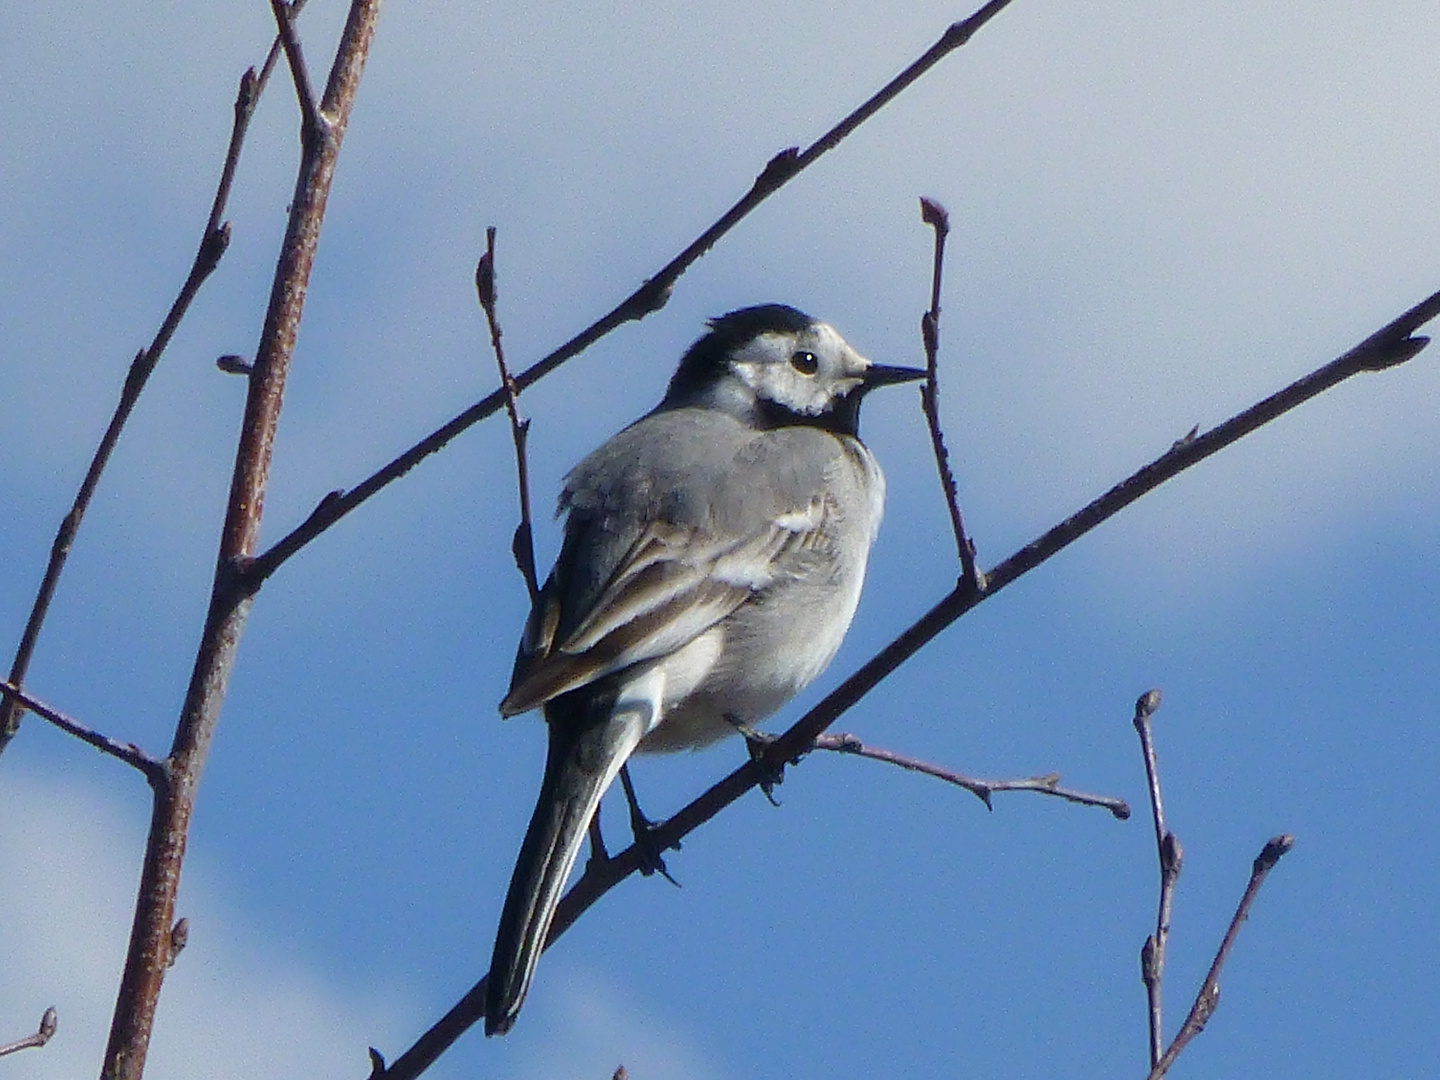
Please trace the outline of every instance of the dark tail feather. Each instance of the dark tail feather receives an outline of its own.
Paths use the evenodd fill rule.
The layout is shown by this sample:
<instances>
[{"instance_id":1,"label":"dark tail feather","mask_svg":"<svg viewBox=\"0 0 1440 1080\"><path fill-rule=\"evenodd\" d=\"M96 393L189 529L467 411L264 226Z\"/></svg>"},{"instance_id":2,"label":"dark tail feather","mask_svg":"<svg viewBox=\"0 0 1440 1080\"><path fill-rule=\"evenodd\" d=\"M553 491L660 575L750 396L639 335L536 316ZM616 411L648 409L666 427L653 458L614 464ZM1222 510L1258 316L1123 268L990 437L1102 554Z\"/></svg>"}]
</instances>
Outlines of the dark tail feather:
<instances>
[{"instance_id":1,"label":"dark tail feather","mask_svg":"<svg viewBox=\"0 0 1440 1080\"><path fill-rule=\"evenodd\" d=\"M588 723L575 724L571 717L550 717L547 761L540 794L520 851L501 916L488 977L486 1005L486 1035L503 1034L512 1027L526 995L557 906L602 795L645 731L643 713L628 709Z\"/></svg>"}]
</instances>

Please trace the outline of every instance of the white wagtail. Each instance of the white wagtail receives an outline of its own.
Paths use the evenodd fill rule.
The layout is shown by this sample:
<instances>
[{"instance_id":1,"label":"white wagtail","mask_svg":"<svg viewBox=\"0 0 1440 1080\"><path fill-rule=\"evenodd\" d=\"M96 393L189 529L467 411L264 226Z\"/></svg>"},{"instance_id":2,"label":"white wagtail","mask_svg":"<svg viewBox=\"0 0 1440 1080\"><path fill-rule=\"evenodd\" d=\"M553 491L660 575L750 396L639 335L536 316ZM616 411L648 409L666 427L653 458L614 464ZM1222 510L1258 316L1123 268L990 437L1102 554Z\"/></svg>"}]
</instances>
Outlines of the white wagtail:
<instances>
[{"instance_id":1,"label":"white wagtail","mask_svg":"<svg viewBox=\"0 0 1440 1080\"><path fill-rule=\"evenodd\" d=\"M867 390L923 377L921 370L871 364L830 326L785 305L762 305L718 317L683 357L659 406L585 458L566 478L558 508L568 514L561 553L529 616L501 714L508 717L542 706L550 734L542 788L518 858L500 920L488 981L486 1033L505 1033L517 1018L558 902L603 794L631 753L703 746L767 717L820 674L833 658L856 610L868 556L882 516L885 483L879 465L858 437L858 409Z\"/></svg>"}]
</instances>

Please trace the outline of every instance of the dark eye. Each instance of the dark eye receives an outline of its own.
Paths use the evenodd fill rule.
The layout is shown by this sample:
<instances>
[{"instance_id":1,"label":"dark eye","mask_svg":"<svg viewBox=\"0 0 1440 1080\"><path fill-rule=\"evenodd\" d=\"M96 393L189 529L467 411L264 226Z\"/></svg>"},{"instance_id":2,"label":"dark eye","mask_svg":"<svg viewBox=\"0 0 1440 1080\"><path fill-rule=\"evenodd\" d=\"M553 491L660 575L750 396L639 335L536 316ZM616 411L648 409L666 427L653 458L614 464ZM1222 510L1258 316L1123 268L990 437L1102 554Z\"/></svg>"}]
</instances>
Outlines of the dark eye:
<instances>
[{"instance_id":1,"label":"dark eye","mask_svg":"<svg viewBox=\"0 0 1440 1080\"><path fill-rule=\"evenodd\" d=\"M795 370L807 376L815 374L819 366L818 360L814 353L801 350L792 354L790 361Z\"/></svg>"}]
</instances>

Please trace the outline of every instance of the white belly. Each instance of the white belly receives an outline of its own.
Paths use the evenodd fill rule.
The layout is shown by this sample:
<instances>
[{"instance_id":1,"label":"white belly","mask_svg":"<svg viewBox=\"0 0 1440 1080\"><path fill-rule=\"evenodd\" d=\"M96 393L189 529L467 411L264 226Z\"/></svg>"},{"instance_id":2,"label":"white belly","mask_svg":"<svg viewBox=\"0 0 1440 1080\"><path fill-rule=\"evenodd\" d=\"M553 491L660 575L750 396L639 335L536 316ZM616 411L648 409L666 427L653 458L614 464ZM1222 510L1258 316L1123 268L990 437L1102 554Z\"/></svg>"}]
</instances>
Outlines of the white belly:
<instances>
[{"instance_id":1,"label":"white belly","mask_svg":"<svg viewBox=\"0 0 1440 1080\"><path fill-rule=\"evenodd\" d=\"M661 722L640 744L639 752L660 752L705 746L737 731L736 722L752 726L772 714L824 671L838 650L858 605L865 570L864 559L839 581L795 584L745 605L664 662L667 672ZM668 674L673 664L676 678Z\"/></svg>"},{"instance_id":2,"label":"white belly","mask_svg":"<svg viewBox=\"0 0 1440 1080\"><path fill-rule=\"evenodd\" d=\"M870 549L879 527L885 491L884 478L872 456L855 440L846 440L846 453L837 466L850 474L836 478L822 538L809 558L793 565L789 574L763 590L682 649L661 661L666 673L660 722L640 743L639 752L658 752L705 746L737 731L736 724L754 725L772 714L824 671L837 652L857 609Z\"/></svg>"}]
</instances>

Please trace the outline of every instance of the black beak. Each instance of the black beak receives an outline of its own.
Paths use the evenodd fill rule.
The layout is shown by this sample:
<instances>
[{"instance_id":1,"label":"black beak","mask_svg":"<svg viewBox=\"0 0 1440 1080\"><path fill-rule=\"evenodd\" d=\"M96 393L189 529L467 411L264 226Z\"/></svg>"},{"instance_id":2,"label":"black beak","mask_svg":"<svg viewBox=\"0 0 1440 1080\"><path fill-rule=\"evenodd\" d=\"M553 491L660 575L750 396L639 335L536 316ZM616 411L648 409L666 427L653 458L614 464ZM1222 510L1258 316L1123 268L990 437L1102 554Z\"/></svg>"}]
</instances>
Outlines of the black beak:
<instances>
[{"instance_id":1,"label":"black beak","mask_svg":"<svg viewBox=\"0 0 1440 1080\"><path fill-rule=\"evenodd\" d=\"M925 378L928 374L927 370L876 364L871 363L865 370L859 385L836 401L830 415L832 430L858 437L859 413L861 401L868 392L878 387L903 383Z\"/></svg>"},{"instance_id":2,"label":"black beak","mask_svg":"<svg viewBox=\"0 0 1440 1080\"><path fill-rule=\"evenodd\" d=\"M879 387L913 381L926 378L928 373L923 369L875 364L871 364L864 373L862 387L865 392Z\"/></svg>"}]
</instances>

